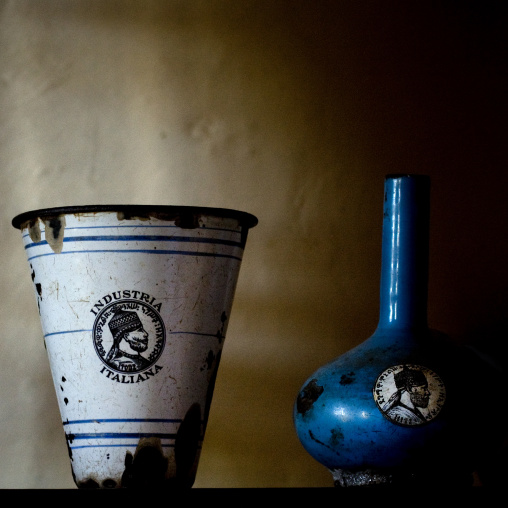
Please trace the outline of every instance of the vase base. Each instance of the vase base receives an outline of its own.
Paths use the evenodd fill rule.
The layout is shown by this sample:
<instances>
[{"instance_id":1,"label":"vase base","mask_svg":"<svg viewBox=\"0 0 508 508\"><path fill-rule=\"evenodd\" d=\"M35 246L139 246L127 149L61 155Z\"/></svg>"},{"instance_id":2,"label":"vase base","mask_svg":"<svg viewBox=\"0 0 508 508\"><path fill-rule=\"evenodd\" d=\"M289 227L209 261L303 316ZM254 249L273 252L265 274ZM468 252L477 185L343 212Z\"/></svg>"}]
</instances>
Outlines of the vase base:
<instances>
[{"instance_id":1,"label":"vase base","mask_svg":"<svg viewBox=\"0 0 508 508\"><path fill-rule=\"evenodd\" d=\"M357 471L353 471L342 469L330 470L333 478L335 487L379 486L391 484L393 479L391 474L369 469Z\"/></svg>"},{"instance_id":2,"label":"vase base","mask_svg":"<svg viewBox=\"0 0 508 508\"><path fill-rule=\"evenodd\" d=\"M456 486L472 486L474 482L474 478L473 474L461 472L457 473L436 474L436 472L404 472L394 469L363 469L365 470L330 469L334 482L334 486L339 488L346 487L378 487L401 486L427 485Z\"/></svg>"}]
</instances>

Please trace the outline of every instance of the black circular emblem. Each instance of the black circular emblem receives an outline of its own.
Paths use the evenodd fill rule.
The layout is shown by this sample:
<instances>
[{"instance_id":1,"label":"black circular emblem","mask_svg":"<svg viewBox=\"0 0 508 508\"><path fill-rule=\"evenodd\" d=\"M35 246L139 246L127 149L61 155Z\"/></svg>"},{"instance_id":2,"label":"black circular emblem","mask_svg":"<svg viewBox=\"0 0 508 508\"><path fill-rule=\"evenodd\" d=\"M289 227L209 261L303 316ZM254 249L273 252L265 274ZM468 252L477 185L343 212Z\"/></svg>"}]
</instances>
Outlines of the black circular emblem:
<instances>
[{"instance_id":1,"label":"black circular emblem","mask_svg":"<svg viewBox=\"0 0 508 508\"><path fill-rule=\"evenodd\" d=\"M159 312L150 304L137 300L126 299L115 301L106 306L98 313L93 326L93 338L95 349L99 357L111 370L122 373L134 373L141 372L151 367L160 356L164 348L166 336L164 324Z\"/></svg>"}]
</instances>

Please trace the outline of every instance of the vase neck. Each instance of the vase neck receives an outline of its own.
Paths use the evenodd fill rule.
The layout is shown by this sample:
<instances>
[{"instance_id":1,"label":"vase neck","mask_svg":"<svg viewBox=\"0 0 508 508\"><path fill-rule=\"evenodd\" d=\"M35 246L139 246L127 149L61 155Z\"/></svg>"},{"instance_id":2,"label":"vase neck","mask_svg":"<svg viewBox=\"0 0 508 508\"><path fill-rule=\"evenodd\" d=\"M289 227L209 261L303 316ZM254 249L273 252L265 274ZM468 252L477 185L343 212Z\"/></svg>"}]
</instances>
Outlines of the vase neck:
<instances>
[{"instance_id":1,"label":"vase neck","mask_svg":"<svg viewBox=\"0 0 508 508\"><path fill-rule=\"evenodd\" d=\"M430 179L422 175L388 175L385 180L385 189L383 223L379 327L414 328L427 327L428 261L429 255L429 223Z\"/></svg>"}]
</instances>

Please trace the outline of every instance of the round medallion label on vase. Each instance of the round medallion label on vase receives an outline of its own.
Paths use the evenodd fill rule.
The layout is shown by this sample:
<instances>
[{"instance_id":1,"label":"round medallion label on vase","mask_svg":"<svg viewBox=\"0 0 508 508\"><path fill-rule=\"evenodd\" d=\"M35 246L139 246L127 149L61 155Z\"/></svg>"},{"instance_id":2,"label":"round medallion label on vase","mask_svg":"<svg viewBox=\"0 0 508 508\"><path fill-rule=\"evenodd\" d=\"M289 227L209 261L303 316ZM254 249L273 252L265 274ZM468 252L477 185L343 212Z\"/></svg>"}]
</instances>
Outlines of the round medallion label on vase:
<instances>
[{"instance_id":1,"label":"round medallion label on vase","mask_svg":"<svg viewBox=\"0 0 508 508\"><path fill-rule=\"evenodd\" d=\"M411 427L424 424L434 419L438 415L446 400L446 391L443 381L435 372L419 365L404 364L387 368L377 379L373 391L374 399L381 413L390 421L399 425Z\"/></svg>"}]
</instances>

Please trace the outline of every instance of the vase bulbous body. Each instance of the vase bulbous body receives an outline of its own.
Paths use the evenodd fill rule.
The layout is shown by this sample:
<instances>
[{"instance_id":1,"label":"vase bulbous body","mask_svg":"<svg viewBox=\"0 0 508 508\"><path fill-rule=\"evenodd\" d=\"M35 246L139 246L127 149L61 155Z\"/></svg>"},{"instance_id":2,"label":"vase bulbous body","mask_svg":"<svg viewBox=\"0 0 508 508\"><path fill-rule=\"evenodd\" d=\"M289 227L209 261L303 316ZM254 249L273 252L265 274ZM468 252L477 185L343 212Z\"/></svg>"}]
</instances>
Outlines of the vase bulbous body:
<instances>
[{"instance_id":1,"label":"vase bulbous body","mask_svg":"<svg viewBox=\"0 0 508 508\"><path fill-rule=\"evenodd\" d=\"M304 382L294 405L294 423L299 440L310 455L330 470L336 486L358 486L419 483L471 484L475 468L487 451L492 449L497 432L495 418L486 418L485 409L495 407L496 401L492 388L496 386L496 373L471 350L453 343L447 336L429 328L427 324L427 294L430 181L426 175L388 175L385 180L384 212L379 323L372 336L354 348L318 369Z\"/></svg>"}]
</instances>

